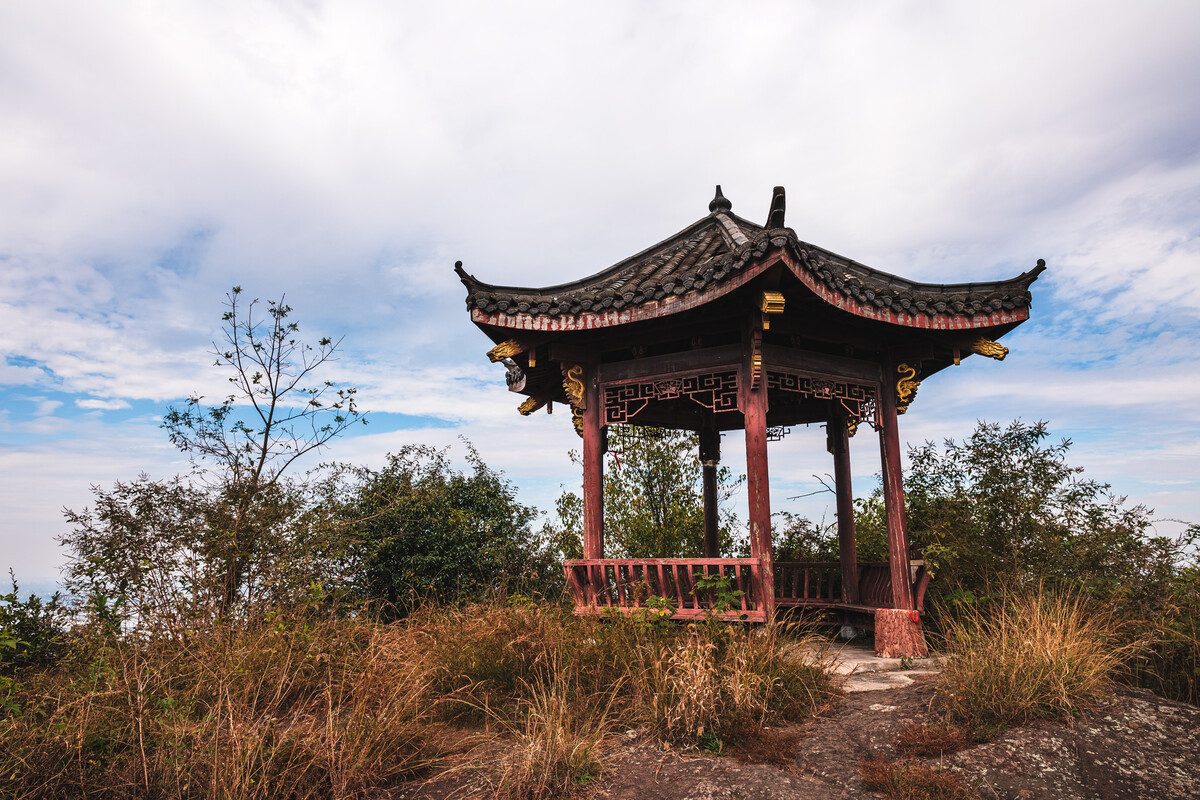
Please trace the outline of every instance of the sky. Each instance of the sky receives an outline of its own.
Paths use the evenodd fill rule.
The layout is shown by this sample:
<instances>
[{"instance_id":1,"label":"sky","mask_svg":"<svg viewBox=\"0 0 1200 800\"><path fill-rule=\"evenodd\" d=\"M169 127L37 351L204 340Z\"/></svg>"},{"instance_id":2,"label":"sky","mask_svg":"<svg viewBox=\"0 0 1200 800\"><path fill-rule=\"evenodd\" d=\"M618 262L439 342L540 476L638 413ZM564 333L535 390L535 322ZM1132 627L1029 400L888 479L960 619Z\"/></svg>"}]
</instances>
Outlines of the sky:
<instances>
[{"instance_id":1,"label":"sky","mask_svg":"<svg viewBox=\"0 0 1200 800\"><path fill-rule=\"evenodd\" d=\"M159 426L165 408L193 394L223 396L226 374L212 365L225 294L234 284L263 301L285 296L304 337L345 337L324 378L355 387L371 421L313 458L381 466L387 454L413 441L449 447L461 460L464 436L540 510L580 482L569 415L519 417L487 340L469 321L454 261L486 282L533 286L567 282L599 271L702 218L718 183L740 216L764 223L774 185L788 189L787 223L803 240L917 282L963 282L1014 277L1044 258L1050 269L1034 284L1032 318L1003 340L1012 353L1001 363L975 357L927 382L901 424L902 443L967 437L978 421L1047 420L1055 438L1071 438L1070 461L1155 513L1157 531L1171 534L1200 514L1200 3L1180 2L510 2L68 2L0 3L0 568L14 568L23 589L53 587L64 559L55 538L68 530L61 511L89 505L92 489L145 474L161 479L190 469ZM772 506L832 520L832 495L788 500L821 488L815 477L833 469L815 427L771 445ZM878 480L878 449L861 434L852 442L856 493L868 494ZM743 470L736 434L724 444L727 465Z\"/></svg>"}]
</instances>

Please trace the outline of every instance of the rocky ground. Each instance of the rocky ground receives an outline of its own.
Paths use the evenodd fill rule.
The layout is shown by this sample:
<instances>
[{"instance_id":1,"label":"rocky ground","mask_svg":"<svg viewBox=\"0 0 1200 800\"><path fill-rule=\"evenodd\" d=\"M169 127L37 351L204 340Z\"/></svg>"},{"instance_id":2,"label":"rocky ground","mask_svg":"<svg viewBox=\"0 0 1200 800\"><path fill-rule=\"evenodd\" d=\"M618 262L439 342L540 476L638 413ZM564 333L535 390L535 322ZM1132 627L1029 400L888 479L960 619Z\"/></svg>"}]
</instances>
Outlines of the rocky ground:
<instances>
[{"instance_id":1,"label":"rocky ground","mask_svg":"<svg viewBox=\"0 0 1200 800\"><path fill-rule=\"evenodd\" d=\"M713 798L818 800L881 797L863 788L857 766L868 757L896 758L895 739L911 723L933 721L931 676L919 674L915 681L893 688L852 692L822 715L799 726L772 730L756 741L719 756L667 749L643 736L620 736L610 755L610 772L583 792L584 797L649 800L707 800ZM955 773L983 799L1028 800L1115 800L1119 798L1200 798L1200 708L1166 700L1144 691L1117 687L1091 713L1060 723L1042 723L1008 731L990 742L947 756L923 760L926 765ZM467 769L404 786L394 797L417 798L486 797L486 775Z\"/></svg>"}]
</instances>

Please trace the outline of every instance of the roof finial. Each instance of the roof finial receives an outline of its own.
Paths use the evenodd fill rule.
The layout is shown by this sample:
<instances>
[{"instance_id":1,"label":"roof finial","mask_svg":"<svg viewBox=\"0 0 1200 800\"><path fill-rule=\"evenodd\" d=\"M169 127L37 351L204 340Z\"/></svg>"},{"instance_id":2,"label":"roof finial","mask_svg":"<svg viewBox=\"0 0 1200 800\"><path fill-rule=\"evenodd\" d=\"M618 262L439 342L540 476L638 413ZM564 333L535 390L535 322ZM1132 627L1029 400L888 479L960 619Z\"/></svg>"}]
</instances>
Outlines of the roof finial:
<instances>
[{"instance_id":1,"label":"roof finial","mask_svg":"<svg viewBox=\"0 0 1200 800\"><path fill-rule=\"evenodd\" d=\"M710 202L709 207L710 212L726 211L730 211L732 207L731 202L722 195L721 185L717 185L714 199Z\"/></svg>"},{"instance_id":2,"label":"roof finial","mask_svg":"<svg viewBox=\"0 0 1200 800\"><path fill-rule=\"evenodd\" d=\"M784 228L785 202L785 191L783 186L776 186L774 190L767 223L766 228L771 229Z\"/></svg>"}]
</instances>

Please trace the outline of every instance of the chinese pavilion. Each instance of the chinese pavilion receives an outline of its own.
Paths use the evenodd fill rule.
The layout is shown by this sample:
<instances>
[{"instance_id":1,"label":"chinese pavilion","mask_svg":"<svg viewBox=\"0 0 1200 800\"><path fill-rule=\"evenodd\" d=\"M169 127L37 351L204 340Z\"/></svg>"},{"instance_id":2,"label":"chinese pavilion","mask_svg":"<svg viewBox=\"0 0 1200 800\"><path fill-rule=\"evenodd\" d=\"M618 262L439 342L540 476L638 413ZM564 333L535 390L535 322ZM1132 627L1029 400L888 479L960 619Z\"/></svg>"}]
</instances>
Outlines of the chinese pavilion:
<instances>
[{"instance_id":1,"label":"chinese pavilion","mask_svg":"<svg viewBox=\"0 0 1200 800\"><path fill-rule=\"evenodd\" d=\"M995 342L1030 316L1030 287L1046 264L1004 281L961 284L922 284L879 271L800 240L784 223L785 189L776 187L765 226L737 217L718 186L708 215L665 240L590 277L542 289L483 284L457 265L471 319L495 344L487 356L506 365L509 390L526 396L517 410L525 416L556 402L568 404L583 442L584 558L565 562L564 569L580 613L641 608L649 594L668 598L680 620L705 615L713 599L694 589L696 574L725 576L743 593L732 615L767 622L779 607L831 609L875 629L876 650L882 655L925 655L919 616L930 575L923 563L910 561L897 419L913 400L920 382L974 354L1002 361L1009 350ZM609 425L650 426L697 431L704 478L706 550L704 559L612 559L604 557L603 462ZM813 422L825 424L834 467L840 562L775 562L772 554L767 445L771 430ZM857 562L848 441L864 424L879 434L888 541L888 562ZM720 457L720 432L737 429L745 431L750 558L723 558L717 551L716 466Z\"/></svg>"}]
</instances>

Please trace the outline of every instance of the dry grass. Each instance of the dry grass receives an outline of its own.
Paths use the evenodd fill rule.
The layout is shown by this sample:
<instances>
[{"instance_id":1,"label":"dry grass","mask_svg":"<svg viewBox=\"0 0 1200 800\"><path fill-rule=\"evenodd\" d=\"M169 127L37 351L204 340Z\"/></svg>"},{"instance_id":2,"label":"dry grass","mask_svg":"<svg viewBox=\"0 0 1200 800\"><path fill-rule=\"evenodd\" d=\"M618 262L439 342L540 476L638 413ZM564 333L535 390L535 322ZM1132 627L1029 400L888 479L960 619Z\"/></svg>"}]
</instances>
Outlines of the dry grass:
<instances>
[{"instance_id":1,"label":"dry grass","mask_svg":"<svg viewBox=\"0 0 1200 800\"><path fill-rule=\"evenodd\" d=\"M956 776L947 772L931 768L917 761L888 761L877 757L862 761L859 770L865 789L882 793L893 800L976 800L977 796Z\"/></svg>"},{"instance_id":2,"label":"dry grass","mask_svg":"<svg viewBox=\"0 0 1200 800\"><path fill-rule=\"evenodd\" d=\"M952 654L939 679L940 698L952 718L975 728L1017 725L1034 719L1076 713L1088 707L1109 680L1139 648L1138 643L1118 645L1118 624L1111 614L1090 608L1081 596L1038 590L1028 594L1007 596L986 614L974 610L953 624L947 632L946 645Z\"/></svg>"},{"instance_id":3,"label":"dry grass","mask_svg":"<svg viewBox=\"0 0 1200 800\"><path fill-rule=\"evenodd\" d=\"M36 798L91 796L252 798L263 797L350 797L365 787L395 781L434 762L440 750L430 727L429 675L408 659L403 631L358 620L275 619L239 630L220 628L180 640L95 642L76 651L76 663L30 681L21 691L19 710L0 719L0 796Z\"/></svg>"},{"instance_id":4,"label":"dry grass","mask_svg":"<svg viewBox=\"0 0 1200 800\"><path fill-rule=\"evenodd\" d=\"M914 723L906 727L897 738L896 749L901 755L922 758L938 757L964 749L975 743L972 734L965 728L947 721L941 721L930 724L922 724Z\"/></svg>"},{"instance_id":5,"label":"dry grass","mask_svg":"<svg viewBox=\"0 0 1200 800\"><path fill-rule=\"evenodd\" d=\"M0 704L0 796L19 798L81 797L350 798L374 787L393 785L435 764L454 748L443 720L474 727L481 736L501 731L506 755L496 769L495 790L504 797L539 798L568 793L601 770L604 737L613 723L649 727L674 741L698 745L706 734L732 740L774 719L799 719L833 693L821 664L788 654L790 639L778 628L751 629L727 625L688 625L659 630L632 620L581 619L559 606L515 607L490 606L422 612L403 624L383 625L358 617L316 618L302 610L199 632L179 630L164 638L77 636L69 657L53 670L27 676Z\"/></svg>"},{"instance_id":6,"label":"dry grass","mask_svg":"<svg viewBox=\"0 0 1200 800\"><path fill-rule=\"evenodd\" d=\"M645 662L645 671L631 678L641 685L649 723L668 741L695 745L718 738L736 737L746 731L753 731L774 720L797 720L814 711L834 695L824 662L808 654L816 651L795 645L783 625L755 629L694 625L655 651Z\"/></svg>"},{"instance_id":7,"label":"dry grass","mask_svg":"<svg viewBox=\"0 0 1200 800\"><path fill-rule=\"evenodd\" d=\"M518 725L511 725L512 745L504 752L495 770L493 783L495 796L515 800L542 800L569 795L600 776L603 770L602 756L605 742L614 722L613 707L619 686L606 695L582 700L570 674L557 671L546 675L538 685L528 687L528 699L522 703L523 721Z\"/></svg>"}]
</instances>

